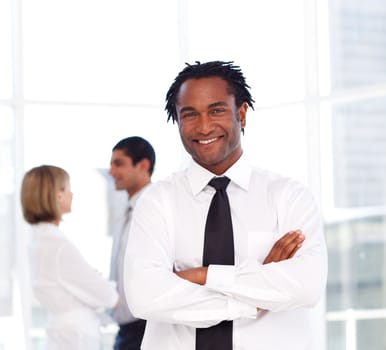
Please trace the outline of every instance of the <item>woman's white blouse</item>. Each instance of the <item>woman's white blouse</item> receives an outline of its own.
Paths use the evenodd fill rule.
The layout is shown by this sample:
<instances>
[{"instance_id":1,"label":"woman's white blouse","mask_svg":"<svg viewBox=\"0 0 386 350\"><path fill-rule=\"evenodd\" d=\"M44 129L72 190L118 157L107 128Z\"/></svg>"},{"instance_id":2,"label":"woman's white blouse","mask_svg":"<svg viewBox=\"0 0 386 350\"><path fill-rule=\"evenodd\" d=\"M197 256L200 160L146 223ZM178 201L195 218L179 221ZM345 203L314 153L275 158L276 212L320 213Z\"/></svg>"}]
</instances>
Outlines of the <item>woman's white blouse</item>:
<instances>
[{"instance_id":1,"label":"woman's white blouse","mask_svg":"<svg viewBox=\"0 0 386 350\"><path fill-rule=\"evenodd\" d=\"M99 323L97 311L101 311L105 308L111 308L117 303L118 297L115 282L107 280L87 263L78 250L64 235L57 226L49 223L31 225L33 233L30 249L31 280L34 293L41 306L48 310L51 322L48 326L48 334L49 342L66 338L66 332L69 339L74 341L74 349L80 349L80 339L89 337L94 338L95 342L84 339L83 349L87 348L87 343L94 347L99 341Z\"/></svg>"}]
</instances>

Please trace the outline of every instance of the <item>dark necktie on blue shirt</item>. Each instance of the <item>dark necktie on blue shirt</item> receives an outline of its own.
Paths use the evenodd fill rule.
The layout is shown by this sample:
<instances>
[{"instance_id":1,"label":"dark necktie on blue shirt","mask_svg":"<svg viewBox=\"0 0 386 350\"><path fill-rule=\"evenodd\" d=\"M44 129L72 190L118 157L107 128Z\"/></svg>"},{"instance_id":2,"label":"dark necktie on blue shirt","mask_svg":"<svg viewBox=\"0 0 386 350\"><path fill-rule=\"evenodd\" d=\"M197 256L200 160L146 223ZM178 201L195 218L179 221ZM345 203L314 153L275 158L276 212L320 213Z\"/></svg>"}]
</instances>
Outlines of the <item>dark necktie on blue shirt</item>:
<instances>
[{"instance_id":1,"label":"dark necktie on blue shirt","mask_svg":"<svg viewBox=\"0 0 386 350\"><path fill-rule=\"evenodd\" d=\"M234 265L234 253L233 230L229 203L226 188L230 181L228 177L213 178L208 184L215 188L216 192L211 202L208 213L205 230L204 248L203 257L203 266L207 266L211 264L226 265ZM196 328L196 350L232 350L232 345L233 321L224 321L214 326L207 328Z\"/></svg>"}]
</instances>

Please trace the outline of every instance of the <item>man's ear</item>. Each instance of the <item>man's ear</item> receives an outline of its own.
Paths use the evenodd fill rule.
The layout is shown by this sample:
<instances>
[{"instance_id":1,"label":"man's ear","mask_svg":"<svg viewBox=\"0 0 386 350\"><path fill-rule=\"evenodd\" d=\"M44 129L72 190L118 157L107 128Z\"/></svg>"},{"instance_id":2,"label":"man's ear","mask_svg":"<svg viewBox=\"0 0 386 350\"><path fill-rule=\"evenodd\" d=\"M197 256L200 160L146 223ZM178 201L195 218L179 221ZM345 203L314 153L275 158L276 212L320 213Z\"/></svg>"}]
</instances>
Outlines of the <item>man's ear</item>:
<instances>
[{"instance_id":1,"label":"man's ear","mask_svg":"<svg viewBox=\"0 0 386 350\"><path fill-rule=\"evenodd\" d=\"M239 111L239 117L240 125L241 129L244 129L246 125L246 115L248 107L247 103L245 102L240 106Z\"/></svg>"},{"instance_id":2,"label":"man's ear","mask_svg":"<svg viewBox=\"0 0 386 350\"><path fill-rule=\"evenodd\" d=\"M143 158L138 164L141 168L143 170L147 172L149 172L150 166L150 160L146 158Z\"/></svg>"}]
</instances>

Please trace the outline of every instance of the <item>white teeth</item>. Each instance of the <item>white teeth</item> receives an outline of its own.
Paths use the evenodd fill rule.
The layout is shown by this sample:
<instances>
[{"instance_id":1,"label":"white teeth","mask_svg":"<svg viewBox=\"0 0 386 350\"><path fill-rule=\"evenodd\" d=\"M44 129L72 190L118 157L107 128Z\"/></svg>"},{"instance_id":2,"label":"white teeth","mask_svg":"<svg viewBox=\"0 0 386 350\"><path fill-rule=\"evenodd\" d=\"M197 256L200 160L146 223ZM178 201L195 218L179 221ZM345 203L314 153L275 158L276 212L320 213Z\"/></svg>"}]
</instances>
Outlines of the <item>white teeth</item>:
<instances>
[{"instance_id":1,"label":"white teeth","mask_svg":"<svg viewBox=\"0 0 386 350\"><path fill-rule=\"evenodd\" d=\"M201 144L208 144L213 142L217 140L217 138L211 138L213 139L205 140L199 140L198 142Z\"/></svg>"}]
</instances>

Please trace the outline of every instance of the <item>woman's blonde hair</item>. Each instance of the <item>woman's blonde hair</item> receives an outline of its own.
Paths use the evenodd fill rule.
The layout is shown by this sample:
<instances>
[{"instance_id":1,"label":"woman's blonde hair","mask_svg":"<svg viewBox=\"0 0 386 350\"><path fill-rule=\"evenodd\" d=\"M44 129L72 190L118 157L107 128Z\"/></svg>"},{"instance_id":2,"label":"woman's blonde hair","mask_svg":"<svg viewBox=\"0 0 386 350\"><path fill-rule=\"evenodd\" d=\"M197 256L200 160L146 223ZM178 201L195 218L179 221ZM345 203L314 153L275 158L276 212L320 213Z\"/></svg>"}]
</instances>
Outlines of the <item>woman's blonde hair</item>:
<instances>
[{"instance_id":1,"label":"woman's blonde hair","mask_svg":"<svg viewBox=\"0 0 386 350\"><path fill-rule=\"evenodd\" d=\"M69 175L64 169L50 165L44 165L30 169L24 176L21 189L21 203L24 217L27 222L31 224L35 224L41 222L46 222L59 221L61 218L61 213L58 206L57 197L58 191L64 190L66 184L69 180Z\"/></svg>"}]
</instances>

